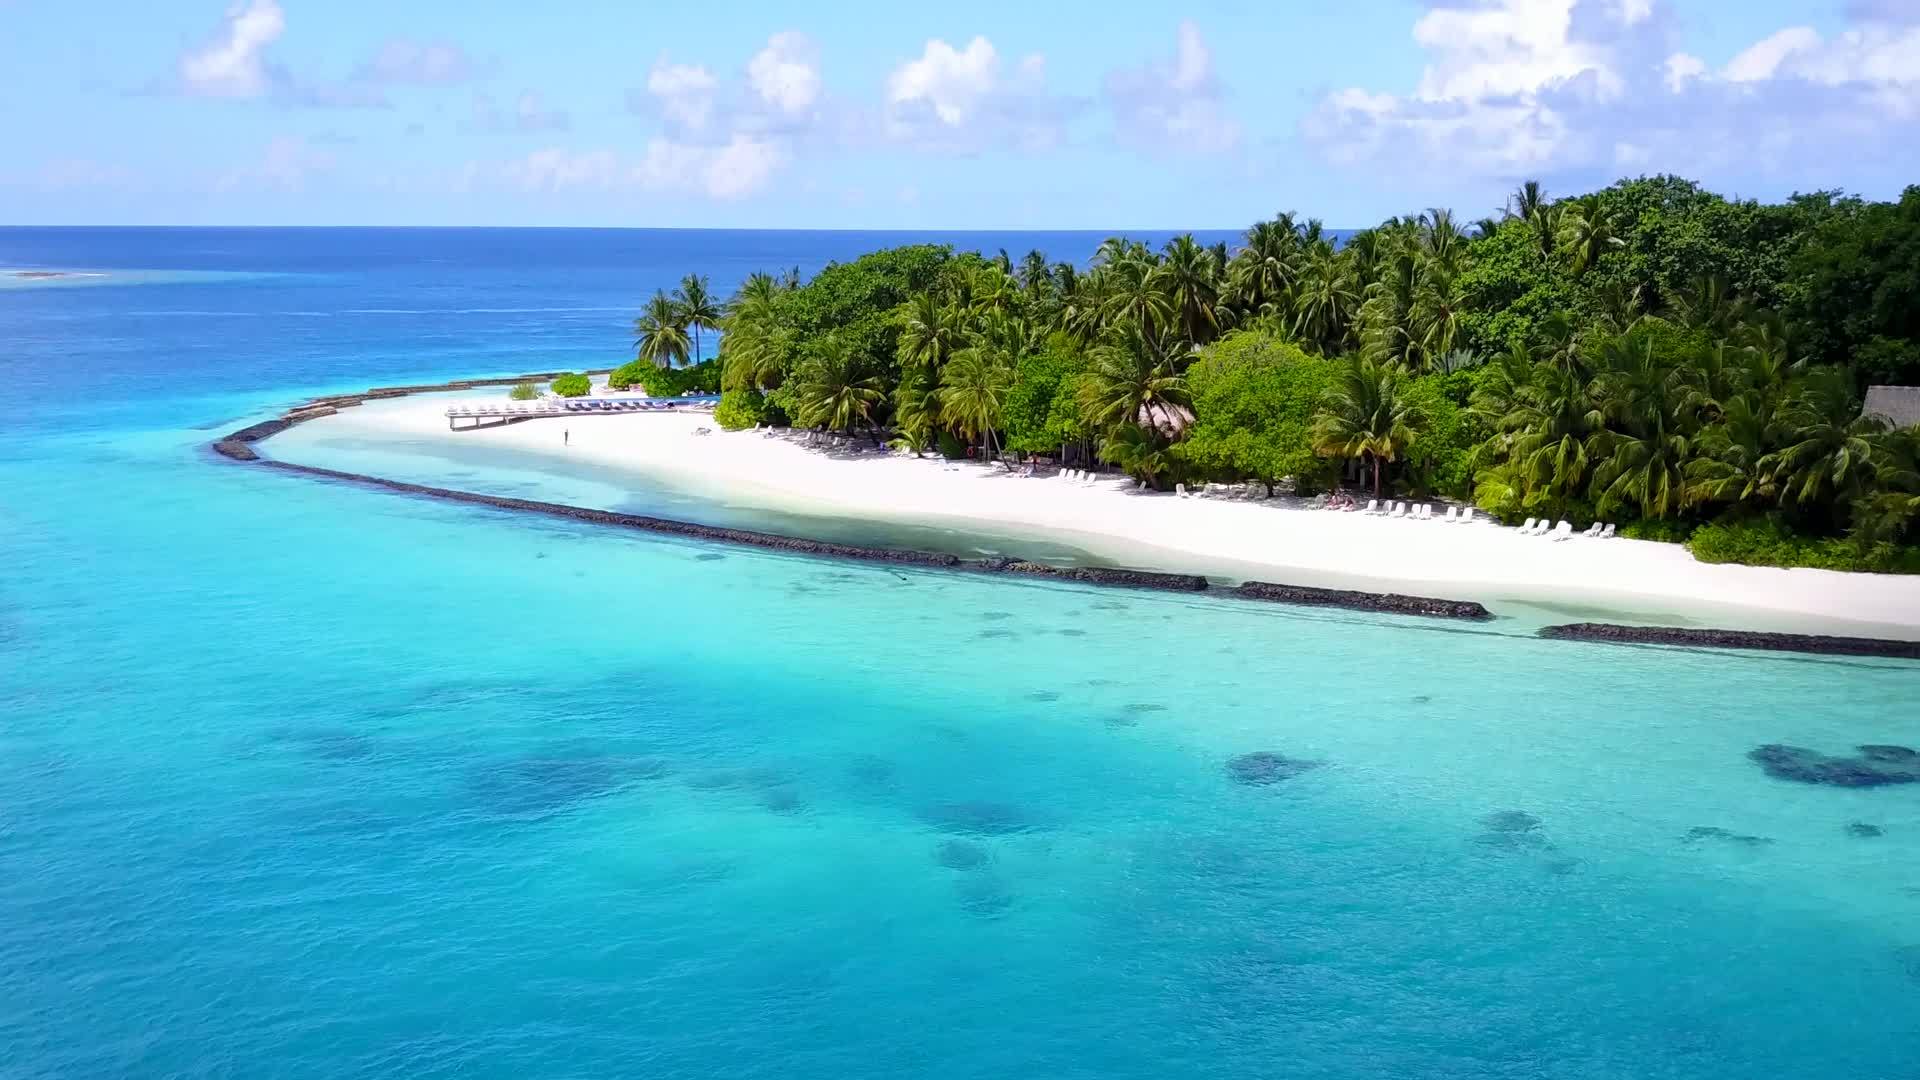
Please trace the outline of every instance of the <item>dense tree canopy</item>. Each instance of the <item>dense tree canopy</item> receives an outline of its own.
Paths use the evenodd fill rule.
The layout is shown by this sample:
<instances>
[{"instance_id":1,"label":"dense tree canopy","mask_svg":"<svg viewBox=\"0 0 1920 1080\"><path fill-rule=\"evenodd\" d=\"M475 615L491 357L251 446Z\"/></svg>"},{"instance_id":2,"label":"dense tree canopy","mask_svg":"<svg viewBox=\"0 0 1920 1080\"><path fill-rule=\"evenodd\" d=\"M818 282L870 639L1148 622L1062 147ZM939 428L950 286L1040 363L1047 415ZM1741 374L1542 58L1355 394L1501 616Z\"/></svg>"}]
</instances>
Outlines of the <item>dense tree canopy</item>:
<instances>
[{"instance_id":1,"label":"dense tree canopy","mask_svg":"<svg viewBox=\"0 0 1920 1080\"><path fill-rule=\"evenodd\" d=\"M812 276L753 274L714 317L700 315L705 281L690 277L673 297L657 295L640 321L641 354L657 363L684 361L717 320L725 423L787 422L891 437L898 446L983 456L1044 455L1065 464L1111 463L1153 487L1224 479L1309 492L1343 480L1388 492L1470 499L1498 516L1605 517L1671 536L1712 522L1722 551L1804 552L1847 535L1861 564L1889 565L1920 528L1920 476L1914 436L1860 415L1860 394L1869 381L1920 381L1920 187L1887 204L1817 193L1774 204L1725 199L1677 177L1634 178L1585 195L1559 199L1536 183L1517 190L1503 215L1466 225L1442 207L1392 219L1338 241L1317 222L1283 214L1251 226L1238 245L1206 245L1181 235L1156 250L1121 236L1104 241L1082 267L1041 253L980 255L927 244L880 250Z\"/></svg>"}]
</instances>

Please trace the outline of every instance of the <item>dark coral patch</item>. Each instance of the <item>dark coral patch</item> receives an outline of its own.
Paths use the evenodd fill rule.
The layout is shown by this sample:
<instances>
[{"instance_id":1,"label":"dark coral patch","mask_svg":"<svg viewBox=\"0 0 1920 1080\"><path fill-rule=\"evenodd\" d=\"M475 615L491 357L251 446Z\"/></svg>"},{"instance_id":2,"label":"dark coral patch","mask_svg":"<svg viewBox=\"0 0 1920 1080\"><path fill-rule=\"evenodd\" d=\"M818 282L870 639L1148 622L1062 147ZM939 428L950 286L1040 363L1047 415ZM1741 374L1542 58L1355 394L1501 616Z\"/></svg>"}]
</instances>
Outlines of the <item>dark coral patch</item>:
<instances>
[{"instance_id":1,"label":"dark coral patch","mask_svg":"<svg viewBox=\"0 0 1920 1080\"><path fill-rule=\"evenodd\" d=\"M960 801L932 805L922 809L919 816L931 826L945 832L989 836L1009 835L1032 830L1040 826L1014 805L990 801Z\"/></svg>"},{"instance_id":2,"label":"dark coral patch","mask_svg":"<svg viewBox=\"0 0 1920 1080\"><path fill-rule=\"evenodd\" d=\"M1861 822L1852 822L1845 828L1849 836L1860 838L1874 838L1884 835L1884 831L1880 826Z\"/></svg>"},{"instance_id":3,"label":"dark coral patch","mask_svg":"<svg viewBox=\"0 0 1920 1080\"><path fill-rule=\"evenodd\" d=\"M978 869L990 863L990 855L986 848L970 841L959 839L942 841L935 849L935 859L938 864L949 869L967 871Z\"/></svg>"},{"instance_id":4,"label":"dark coral patch","mask_svg":"<svg viewBox=\"0 0 1920 1080\"><path fill-rule=\"evenodd\" d=\"M1296 777L1320 767L1323 762L1290 758L1277 752L1261 751L1239 756L1228 762L1226 768L1230 777L1239 783L1250 785L1267 785Z\"/></svg>"},{"instance_id":5,"label":"dark coral patch","mask_svg":"<svg viewBox=\"0 0 1920 1080\"><path fill-rule=\"evenodd\" d=\"M1838 757L1805 748L1769 743L1749 752L1748 756L1773 778L1804 783L1844 787L1871 787L1920 782L1920 753L1906 747L1883 745L1861 745L1855 757Z\"/></svg>"},{"instance_id":6,"label":"dark coral patch","mask_svg":"<svg viewBox=\"0 0 1920 1080\"><path fill-rule=\"evenodd\" d=\"M1524 811L1508 810L1488 814L1481 818L1481 824L1491 831L1498 832L1527 832L1538 828L1541 824L1540 819Z\"/></svg>"},{"instance_id":7,"label":"dark coral patch","mask_svg":"<svg viewBox=\"0 0 1920 1080\"><path fill-rule=\"evenodd\" d=\"M1715 840L1750 847L1770 845L1775 842L1770 838L1736 833L1720 827L1695 827L1688 830L1683 839L1687 843L1697 843L1704 840Z\"/></svg>"}]
</instances>

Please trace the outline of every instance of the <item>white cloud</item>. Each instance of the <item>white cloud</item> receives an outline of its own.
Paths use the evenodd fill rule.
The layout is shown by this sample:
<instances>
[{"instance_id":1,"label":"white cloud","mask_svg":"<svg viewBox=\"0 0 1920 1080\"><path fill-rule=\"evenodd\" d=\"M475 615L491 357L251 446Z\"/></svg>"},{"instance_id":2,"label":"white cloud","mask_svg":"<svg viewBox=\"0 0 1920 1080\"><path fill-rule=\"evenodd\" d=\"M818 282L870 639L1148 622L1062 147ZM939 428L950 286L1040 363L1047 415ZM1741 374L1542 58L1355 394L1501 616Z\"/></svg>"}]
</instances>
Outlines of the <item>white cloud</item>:
<instances>
[{"instance_id":1,"label":"white cloud","mask_svg":"<svg viewBox=\"0 0 1920 1080\"><path fill-rule=\"evenodd\" d=\"M746 68L749 86L762 102L788 117L797 116L810 110L820 98L822 85L818 49L806 35L791 30L773 34L765 47L751 58Z\"/></svg>"},{"instance_id":2,"label":"white cloud","mask_svg":"<svg viewBox=\"0 0 1920 1080\"><path fill-rule=\"evenodd\" d=\"M976 153L992 145L1007 143L1029 153L1051 149L1064 139L1066 119L1077 103L1050 95L1046 89L1046 61L1040 53L1028 54L1007 68L992 41L977 35L962 50L941 39L927 40L920 55L897 66L886 81L882 131L887 139L938 151Z\"/></svg>"},{"instance_id":3,"label":"white cloud","mask_svg":"<svg viewBox=\"0 0 1920 1080\"><path fill-rule=\"evenodd\" d=\"M547 109L540 94L526 89L508 107L503 109L490 94L476 94L473 99L471 119L467 130L489 134L515 133L524 134L567 130L571 124L567 112Z\"/></svg>"},{"instance_id":4,"label":"white cloud","mask_svg":"<svg viewBox=\"0 0 1920 1080\"><path fill-rule=\"evenodd\" d=\"M1684 90L1689 83L1707 73L1708 67L1704 60L1686 53L1674 53L1664 62L1665 84L1669 92L1678 94Z\"/></svg>"},{"instance_id":5,"label":"white cloud","mask_svg":"<svg viewBox=\"0 0 1920 1080\"><path fill-rule=\"evenodd\" d=\"M283 135L270 140L258 161L226 173L215 179L214 189L223 191L264 188L283 192L296 193L304 190L309 177L333 171L337 164L337 157L332 153L314 146L302 137Z\"/></svg>"},{"instance_id":6,"label":"white cloud","mask_svg":"<svg viewBox=\"0 0 1920 1080\"><path fill-rule=\"evenodd\" d=\"M473 80L482 74L482 68L459 45L442 41L419 41L396 37L384 43L376 54L358 69L357 76L368 82L424 87L455 85Z\"/></svg>"},{"instance_id":7,"label":"white cloud","mask_svg":"<svg viewBox=\"0 0 1920 1080\"><path fill-rule=\"evenodd\" d=\"M261 53L282 35L286 26L284 14L275 0L253 0L228 9L223 25L205 45L182 54L178 64L181 88L187 93L209 97L254 98L265 96L274 88L275 78Z\"/></svg>"},{"instance_id":8,"label":"white cloud","mask_svg":"<svg viewBox=\"0 0 1920 1080\"><path fill-rule=\"evenodd\" d=\"M1748 48L1733 58L1722 72L1722 76L1731 82L1751 82L1773 78L1783 63L1796 52L1817 48L1820 44L1820 35L1809 27L1795 27L1779 31Z\"/></svg>"},{"instance_id":9,"label":"white cloud","mask_svg":"<svg viewBox=\"0 0 1920 1080\"><path fill-rule=\"evenodd\" d=\"M664 57L657 61L649 74L646 91L657 103L668 121L683 129L696 132L705 130L712 119L715 107L715 93L719 80L704 66L670 64Z\"/></svg>"},{"instance_id":10,"label":"white cloud","mask_svg":"<svg viewBox=\"0 0 1920 1080\"><path fill-rule=\"evenodd\" d=\"M1355 86L1326 93L1301 126L1305 137L1334 162L1394 167L1417 176L1430 169L1506 181L1549 173L1603 183L1615 169L1656 169L1745 179L1759 173L1814 187L1830 182L1825 166L1837 156L1873 160L1894 173L1915 163L1911 127L1920 114L1920 27L1894 23L1884 10L1905 0L1868 0L1875 17L1827 38L1809 27L1786 27L1753 43L1717 71L1691 52L1676 50L1678 27L1670 0L1443 0L1414 22L1413 36L1428 58L1414 91L1404 95Z\"/></svg>"},{"instance_id":11,"label":"white cloud","mask_svg":"<svg viewBox=\"0 0 1920 1080\"><path fill-rule=\"evenodd\" d=\"M928 40L920 57L900 65L887 79L887 103L892 110L915 114L928 113L941 124L953 129L964 125L980 101L995 90L999 77L999 57L993 45L985 37L977 36L961 51L941 39Z\"/></svg>"},{"instance_id":12,"label":"white cloud","mask_svg":"<svg viewBox=\"0 0 1920 1080\"><path fill-rule=\"evenodd\" d=\"M1212 55L1196 25L1188 20L1177 27L1173 62L1113 71L1107 76L1105 91L1119 141L1160 154L1220 153L1234 150L1241 143L1242 127L1224 108L1223 93L1213 69Z\"/></svg>"},{"instance_id":13,"label":"white cloud","mask_svg":"<svg viewBox=\"0 0 1920 1080\"><path fill-rule=\"evenodd\" d=\"M510 186L528 192L560 193L585 190L613 191L634 190L696 196L723 201L737 200L762 192L786 161L786 152L775 140L736 133L723 144L707 145L679 142L663 137L651 138L639 159L629 160L610 149L575 151L557 147L538 150L499 168L496 173Z\"/></svg>"},{"instance_id":14,"label":"white cloud","mask_svg":"<svg viewBox=\"0 0 1920 1080\"><path fill-rule=\"evenodd\" d=\"M523 190L554 193L583 188L608 189L619 186L624 175L617 156L610 149L578 153L559 148L548 148L532 152L524 158L509 164L501 171L510 184Z\"/></svg>"}]
</instances>

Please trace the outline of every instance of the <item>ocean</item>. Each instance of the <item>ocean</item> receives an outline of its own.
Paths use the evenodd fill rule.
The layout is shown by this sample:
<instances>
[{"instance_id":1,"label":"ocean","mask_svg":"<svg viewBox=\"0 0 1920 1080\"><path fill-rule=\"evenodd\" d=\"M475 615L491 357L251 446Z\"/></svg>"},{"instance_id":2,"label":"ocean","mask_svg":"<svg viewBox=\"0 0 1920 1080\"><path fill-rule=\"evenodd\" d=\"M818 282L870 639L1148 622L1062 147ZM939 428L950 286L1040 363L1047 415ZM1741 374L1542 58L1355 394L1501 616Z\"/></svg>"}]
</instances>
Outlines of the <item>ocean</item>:
<instances>
[{"instance_id":1,"label":"ocean","mask_svg":"<svg viewBox=\"0 0 1920 1080\"><path fill-rule=\"evenodd\" d=\"M1542 642L1502 621L1472 626L819 561L447 505L222 463L204 450L209 438L315 394L382 384L621 362L643 297L699 270L723 293L749 270L817 266L911 235L581 230L0 229L0 267L103 272L0 285L0 1077L925 1077L1908 1078L1920 1073L1920 785L1847 790L1774 780L1746 758L1757 745L1918 745L1916 664ZM1083 261L1098 234L966 234L928 239Z\"/></svg>"}]
</instances>

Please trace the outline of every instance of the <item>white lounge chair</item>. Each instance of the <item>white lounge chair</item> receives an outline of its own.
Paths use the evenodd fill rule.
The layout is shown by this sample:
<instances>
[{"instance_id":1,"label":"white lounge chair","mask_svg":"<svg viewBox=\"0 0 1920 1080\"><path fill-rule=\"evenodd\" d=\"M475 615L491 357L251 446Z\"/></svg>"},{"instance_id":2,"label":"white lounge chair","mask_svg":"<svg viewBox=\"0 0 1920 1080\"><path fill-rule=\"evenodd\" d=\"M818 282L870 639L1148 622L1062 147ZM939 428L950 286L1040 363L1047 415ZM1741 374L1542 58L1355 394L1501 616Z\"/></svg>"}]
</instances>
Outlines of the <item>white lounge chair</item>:
<instances>
[{"instance_id":1,"label":"white lounge chair","mask_svg":"<svg viewBox=\"0 0 1920 1080\"><path fill-rule=\"evenodd\" d=\"M1551 538L1556 542L1568 540L1573 537L1573 527L1570 521L1562 520L1556 525Z\"/></svg>"},{"instance_id":2,"label":"white lounge chair","mask_svg":"<svg viewBox=\"0 0 1920 1080\"><path fill-rule=\"evenodd\" d=\"M1184 483L1177 483L1175 493L1178 498L1188 498L1188 492Z\"/></svg>"},{"instance_id":3,"label":"white lounge chair","mask_svg":"<svg viewBox=\"0 0 1920 1080\"><path fill-rule=\"evenodd\" d=\"M1616 527L1613 523L1608 523L1596 537L1602 539L1615 537Z\"/></svg>"},{"instance_id":4,"label":"white lounge chair","mask_svg":"<svg viewBox=\"0 0 1920 1080\"><path fill-rule=\"evenodd\" d=\"M1363 512L1370 515L1379 513L1378 499L1370 499Z\"/></svg>"},{"instance_id":5,"label":"white lounge chair","mask_svg":"<svg viewBox=\"0 0 1920 1080\"><path fill-rule=\"evenodd\" d=\"M1475 519L1475 509L1472 507L1463 508L1457 521L1459 523L1472 523Z\"/></svg>"},{"instance_id":6,"label":"white lounge chair","mask_svg":"<svg viewBox=\"0 0 1920 1080\"><path fill-rule=\"evenodd\" d=\"M1407 510L1404 503L1394 502L1386 515L1391 518L1400 518L1405 516Z\"/></svg>"},{"instance_id":7,"label":"white lounge chair","mask_svg":"<svg viewBox=\"0 0 1920 1080\"><path fill-rule=\"evenodd\" d=\"M1448 507L1445 515L1443 519L1444 523L1454 523L1458 520L1457 515L1457 509L1453 507Z\"/></svg>"},{"instance_id":8,"label":"white lounge chair","mask_svg":"<svg viewBox=\"0 0 1920 1080\"><path fill-rule=\"evenodd\" d=\"M1536 518L1528 517L1519 530L1519 534L1525 536L1532 535L1536 522Z\"/></svg>"},{"instance_id":9,"label":"white lounge chair","mask_svg":"<svg viewBox=\"0 0 1920 1080\"><path fill-rule=\"evenodd\" d=\"M1597 537L1601 531L1603 527L1602 523L1595 521L1585 530L1579 534L1584 538L1588 538Z\"/></svg>"},{"instance_id":10,"label":"white lounge chair","mask_svg":"<svg viewBox=\"0 0 1920 1080\"><path fill-rule=\"evenodd\" d=\"M1419 516L1421 520L1434 520L1433 508L1431 504L1421 504Z\"/></svg>"}]
</instances>

